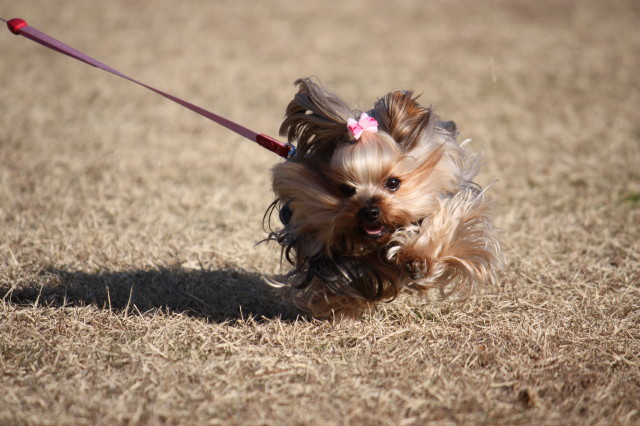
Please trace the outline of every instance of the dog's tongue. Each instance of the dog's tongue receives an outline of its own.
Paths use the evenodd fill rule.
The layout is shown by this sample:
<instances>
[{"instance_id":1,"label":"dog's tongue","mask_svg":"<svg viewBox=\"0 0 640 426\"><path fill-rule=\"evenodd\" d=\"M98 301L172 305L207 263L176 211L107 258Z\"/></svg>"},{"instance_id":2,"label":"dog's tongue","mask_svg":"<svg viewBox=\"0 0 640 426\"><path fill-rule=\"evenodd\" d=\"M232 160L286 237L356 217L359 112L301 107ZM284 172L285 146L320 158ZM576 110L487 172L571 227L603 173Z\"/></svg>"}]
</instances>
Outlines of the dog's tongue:
<instances>
[{"instance_id":1,"label":"dog's tongue","mask_svg":"<svg viewBox=\"0 0 640 426\"><path fill-rule=\"evenodd\" d=\"M365 232L369 235L372 236L376 236L382 233L383 232L383 228L381 226L378 226L374 227L364 227Z\"/></svg>"}]
</instances>

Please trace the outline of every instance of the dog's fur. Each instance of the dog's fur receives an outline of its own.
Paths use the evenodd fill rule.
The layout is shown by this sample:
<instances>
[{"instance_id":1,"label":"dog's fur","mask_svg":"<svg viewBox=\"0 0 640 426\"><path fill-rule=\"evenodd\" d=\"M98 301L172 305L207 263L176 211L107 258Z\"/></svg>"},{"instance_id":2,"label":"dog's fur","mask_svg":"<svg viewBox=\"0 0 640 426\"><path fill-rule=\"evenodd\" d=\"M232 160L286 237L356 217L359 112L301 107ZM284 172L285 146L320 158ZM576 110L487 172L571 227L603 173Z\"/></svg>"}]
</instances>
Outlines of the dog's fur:
<instances>
[{"instance_id":1,"label":"dog's fur","mask_svg":"<svg viewBox=\"0 0 640 426\"><path fill-rule=\"evenodd\" d=\"M422 292L435 287L444 295L463 300L492 277L499 250L487 214L484 192L472 180L479 170L478 158L456 142L457 131L453 122L442 122L431 109L418 104L411 91L391 92L378 100L368 114L379 122L378 133L364 132L358 141L351 140L347 128L347 120L360 114L311 79L298 79L299 91L288 106L280 133L297 146L296 155L273 168L273 188L277 198L265 215L268 223L273 212L278 212L283 227L271 231L270 238L280 243L285 257L294 267L287 277L293 290L296 304L317 317L354 317L379 302L394 300L401 290L411 289Z\"/></svg>"}]
</instances>

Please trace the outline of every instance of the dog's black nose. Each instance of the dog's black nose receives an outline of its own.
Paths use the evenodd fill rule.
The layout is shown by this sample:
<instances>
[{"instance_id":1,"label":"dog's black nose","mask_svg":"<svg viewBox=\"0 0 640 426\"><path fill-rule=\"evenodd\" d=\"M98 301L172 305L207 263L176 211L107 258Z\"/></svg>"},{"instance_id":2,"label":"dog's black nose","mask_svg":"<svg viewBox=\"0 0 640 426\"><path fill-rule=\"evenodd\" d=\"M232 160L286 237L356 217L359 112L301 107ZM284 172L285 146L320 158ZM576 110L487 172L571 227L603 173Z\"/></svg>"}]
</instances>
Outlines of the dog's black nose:
<instances>
[{"instance_id":1,"label":"dog's black nose","mask_svg":"<svg viewBox=\"0 0 640 426\"><path fill-rule=\"evenodd\" d=\"M375 206L367 206L369 207L364 207L359 210L358 212L358 216L368 222L374 222L378 220L380 216L380 208Z\"/></svg>"}]
</instances>

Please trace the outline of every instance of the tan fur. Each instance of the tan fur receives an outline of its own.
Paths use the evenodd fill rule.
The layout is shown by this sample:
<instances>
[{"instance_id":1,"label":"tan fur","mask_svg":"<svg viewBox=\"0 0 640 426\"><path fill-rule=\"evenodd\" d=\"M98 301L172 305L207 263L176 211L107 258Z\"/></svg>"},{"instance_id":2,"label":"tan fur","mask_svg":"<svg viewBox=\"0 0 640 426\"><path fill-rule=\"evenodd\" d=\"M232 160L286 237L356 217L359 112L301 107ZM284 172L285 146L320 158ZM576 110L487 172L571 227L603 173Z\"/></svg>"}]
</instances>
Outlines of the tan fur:
<instances>
[{"instance_id":1,"label":"tan fur","mask_svg":"<svg viewBox=\"0 0 640 426\"><path fill-rule=\"evenodd\" d=\"M298 144L297 155L273 168L273 187L277 198L276 205L286 217L284 227L272 232L272 239L278 240L287 252L294 267L290 279L296 304L318 317L354 317L378 303L392 300L403 290L425 291L436 287L444 295L464 300L476 289L491 279L499 251L487 213L483 192L471 181L478 169L477 159L456 142L452 123L442 123L431 109L420 106L410 92L392 92L380 99L369 113L380 124L378 133L365 132L358 141L350 140L346 125L348 117L359 117L359 111L353 111L340 99L309 79L299 79L300 90L289 106L281 130L291 143Z\"/></svg>"}]
</instances>

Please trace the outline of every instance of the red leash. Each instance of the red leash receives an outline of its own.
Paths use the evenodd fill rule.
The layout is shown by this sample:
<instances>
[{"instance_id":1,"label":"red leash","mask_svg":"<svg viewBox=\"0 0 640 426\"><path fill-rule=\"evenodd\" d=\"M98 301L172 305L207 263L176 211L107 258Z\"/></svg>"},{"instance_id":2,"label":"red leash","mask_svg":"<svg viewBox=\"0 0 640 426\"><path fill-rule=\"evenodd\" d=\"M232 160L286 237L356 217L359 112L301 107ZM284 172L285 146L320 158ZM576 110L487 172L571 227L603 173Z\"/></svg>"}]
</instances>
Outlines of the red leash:
<instances>
[{"instance_id":1,"label":"red leash","mask_svg":"<svg viewBox=\"0 0 640 426\"><path fill-rule=\"evenodd\" d=\"M116 75L144 87L193 111L240 135L257 143L261 146L285 158L289 158L295 154L295 146L283 143L269 136L257 133L245 127L181 99L129 77L112 68L69 46L28 25L24 20L17 18L6 21L0 17L2 21L6 22L9 29L12 33L25 37L57 52L62 53L78 60Z\"/></svg>"}]
</instances>

